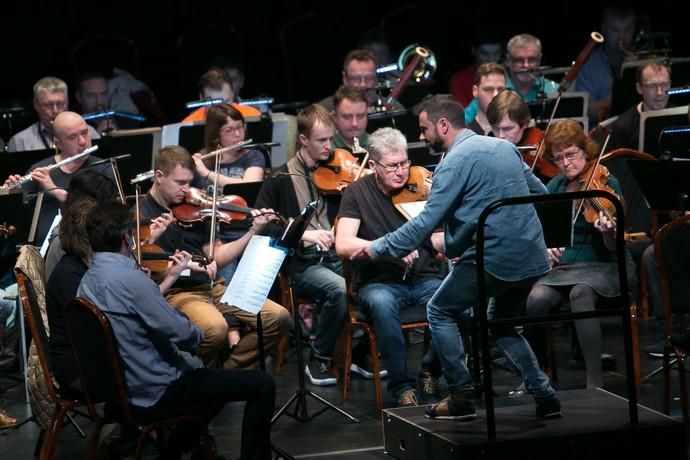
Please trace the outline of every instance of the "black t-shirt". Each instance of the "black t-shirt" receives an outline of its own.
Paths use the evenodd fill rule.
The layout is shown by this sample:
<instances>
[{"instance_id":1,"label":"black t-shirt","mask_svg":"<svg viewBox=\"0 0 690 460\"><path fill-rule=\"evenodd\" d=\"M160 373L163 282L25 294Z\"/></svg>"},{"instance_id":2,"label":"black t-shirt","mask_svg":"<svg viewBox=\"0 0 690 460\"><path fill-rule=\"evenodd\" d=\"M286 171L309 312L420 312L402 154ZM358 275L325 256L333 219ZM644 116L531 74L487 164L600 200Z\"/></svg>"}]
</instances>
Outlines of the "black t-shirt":
<instances>
[{"instance_id":1,"label":"black t-shirt","mask_svg":"<svg viewBox=\"0 0 690 460\"><path fill-rule=\"evenodd\" d=\"M210 233L207 229L207 225L201 223L197 224L193 224L191 228L186 229L176 224L170 224L165 231L158 239L155 243L167 252L174 253L176 249L188 251L191 255L204 255L203 246L209 243L209 237ZM170 210L162 206L148 193L140 202L140 212L142 225L148 225L151 220L160 216ZM209 277L204 273L192 271L189 276L180 276L173 286L176 287L183 287L196 286L209 283Z\"/></svg>"},{"instance_id":2,"label":"black t-shirt","mask_svg":"<svg viewBox=\"0 0 690 460\"><path fill-rule=\"evenodd\" d=\"M396 210L390 197L384 194L378 187L376 183L375 175L371 174L362 178L348 186L343 194L338 217L360 219L360 224L357 236L366 240L373 240L395 230L407 222L406 218ZM373 282L415 284L429 278L443 278L443 263L434 257L435 252L428 241L418 248L420 256L412 265L404 281L402 279L406 267L402 259L386 255L379 257L372 261L357 261L352 264L353 279L357 287Z\"/></svg>"},{"instance_id":3,"label":"black t-shirt","mask_svg":"<svg viewBox=\"0 0 690 460\"><path fill-rule=\"evenodd\" d=\"M66 333L63 312L65 306L76 297L78 288L81 280L88 268L83 261L70 255L65 254L56 265L46 285L46 309L50 331L49 339L50 347L50 355L53 373L61 386L68 385L79 377L77 366L72 353Z\"/></svg>"}]
</instances>

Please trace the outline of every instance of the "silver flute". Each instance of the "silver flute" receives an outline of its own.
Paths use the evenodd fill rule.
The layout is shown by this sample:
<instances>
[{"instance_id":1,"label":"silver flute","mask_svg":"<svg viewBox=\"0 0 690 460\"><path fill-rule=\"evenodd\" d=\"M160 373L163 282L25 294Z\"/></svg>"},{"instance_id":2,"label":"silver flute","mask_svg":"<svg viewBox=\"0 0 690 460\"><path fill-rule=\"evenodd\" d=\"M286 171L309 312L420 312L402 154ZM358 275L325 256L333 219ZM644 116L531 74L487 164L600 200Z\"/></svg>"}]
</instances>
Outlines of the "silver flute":
<instances>
[{"instance_id":1,"label":"silver flute","mask_svg":"<svg viewBox=\"0 0 690 460\"><path fill-rule=\"evenodd\" d=\"M49 170L60 167L71 162L75 161L88 155L92 153L98 149L97 145L86 149L82 152L73 156L64 159L52 165L50 165L46 168ZM3 185L0 189L0 195L4 195L9 193L9 191L19 187L25 183L33 180L30 173L21 177L14 183L10 185Z\"/></svg>"}]
</instances>

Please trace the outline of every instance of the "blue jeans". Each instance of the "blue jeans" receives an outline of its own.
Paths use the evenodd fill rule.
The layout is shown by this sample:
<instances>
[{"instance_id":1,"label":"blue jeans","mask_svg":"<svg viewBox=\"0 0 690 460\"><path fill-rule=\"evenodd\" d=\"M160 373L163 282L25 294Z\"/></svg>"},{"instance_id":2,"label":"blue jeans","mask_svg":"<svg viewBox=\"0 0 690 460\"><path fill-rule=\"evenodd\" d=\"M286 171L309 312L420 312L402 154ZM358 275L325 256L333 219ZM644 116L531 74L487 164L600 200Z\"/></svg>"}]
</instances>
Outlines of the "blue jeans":
<instances>
[{"instance_id":1,"label":"blue jeans","mask_svg":"<svg viewBox=\"0 0 690 460\"><path fill-rule=\"evenodd\" d=\"M319 311L315 331L315 339L312 345L314 357L323 360L331 359L335 345L346 316L347 310L346 284L342 275L343 271L340 261L324 262L307 267L304 271L295 275L295 286L297 294L311 297L318 305Z\"/></svg>"},{"instance_id":2,"label":"blue jeans","mask_svg":"<svg viewBox=\"0 0 690 460\"><path fill-rule=\"evenodd\" d=\"M460 393L473 390L472 378L465 363L465 351L459 336L458 323L461 313L478 304L476 267L474 263L467 261L455 264L439 289L429 302L427 308L432 338L441 359L445 376L451 393ZM491 329L496 341L508 360L520 371L528 392L537 397L545 397L555 394L548 378L541 369L533 352L527 341L517 332L514 326L502 326ZM487 297L495 297L493 319L515 318L523 313L525 299L535 278L529 278L521 281L511 282L498 279L485 272Z\"/></svg>"},{"instance_id":3,"label":"blue jeans","mask_svg":"<svg viewBox=\"0 0 690 460\"><path fill-rule=\"evenodd\" d=\"M357 302L363 312L370 317L375 331L377 343L385 367L389 372L388 390L397 398L402 392L416 387L416 379L408 373L406 350L404 337L401 327L400 312L406 308L426 304L442 283L440 279L429 279L418 284L410 284L370 283L359 289L357 295ZM430 364L433 360L434 349L432 344L422 362Z\"/></svg>"},{"instance_id":4,"label":"blue jeans","mask_svg":"<svg viewBox=\"0 0 690 460\"><path fill-rule=\"evenodd\" d=\"M222 268L217 271L216 279L224 278L226 286L228 286L234 275L239 264L239 258L232 261Z\"/></svg>"}]
</instances>

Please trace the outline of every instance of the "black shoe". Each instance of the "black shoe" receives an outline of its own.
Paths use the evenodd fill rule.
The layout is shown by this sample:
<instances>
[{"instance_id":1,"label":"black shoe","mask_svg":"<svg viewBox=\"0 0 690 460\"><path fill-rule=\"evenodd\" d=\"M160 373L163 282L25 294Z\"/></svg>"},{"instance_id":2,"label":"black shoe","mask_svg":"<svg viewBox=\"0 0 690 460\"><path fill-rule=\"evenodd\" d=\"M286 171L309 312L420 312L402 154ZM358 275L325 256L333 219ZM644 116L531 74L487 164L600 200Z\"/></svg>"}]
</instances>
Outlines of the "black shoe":
<instances>
[{"instance_id":1,"label":"black shoe","mask_svg":"<svg viewBox=\"0 0 690 460\"><path fill-rule=\"evenodd\" d=\"M537 417L544 419L548 419L559 418L562 416L561 411L561 406L560 402L555 395L551 395L551 396L539 398L535 397L536 407L536 413Z\"/></svg>"},{"instance_id":2,"label":"black shoe","mask_svg":"<svg viewBox=\"0 0 690 460\"><path fill-rule=\"evenodd\" d=\"M650 358L660 359L663 358L665 345L667 344L665 339L645 347L645 351Z\"/></svg>"},{"instance_id":3,"label":"black shoe","mask_svg":"<svg viewBox=\"0 0 690 460\"><path fill-rule=\"evenodd\" d=\"M322 386L330 386L338 384L336 378L331 375L330 370L330 363L326 361L322 361L315 358L311 358L305 368L305 374L313 385Z\"/></svg>"},{"instance_id":4,"label":"black shoe","mask_svg":"<svg viewBox=\"0 0 690 460\"><path fill-rule=\"evenodd\" d=\"M463 397L450 398L450 396L436 404L427 406L425 410L425 417L430 419L451 420L462 421L471 420L476 418L476 412L472 401Z\"/></svg>"},{"instance_id":5,"label":"black shoe","mask_svg":"<svg viewBox=\"0 0 690 460\"><path fill-rule=\"evenodd\" d=\"M351 371L354 372L367 379L373 379L374 373L373 375L372 356L369 352L359 357L353 357L353 361L351 365ZM380 378L386 378L388 375L388 371L382 368L379 373Z\"/></svg>"},{"instance_id":6,"label":"black shoe","mask_svg":"<svg viewBox=\"0 0 690 460\"><path fill-rule=\"evenodd\" d=\"M690 332L686 332L682 334L672 334L670 337L670 344L678 348L685 353L688 353L690 350Z\"/></svg>"}]
</instances>

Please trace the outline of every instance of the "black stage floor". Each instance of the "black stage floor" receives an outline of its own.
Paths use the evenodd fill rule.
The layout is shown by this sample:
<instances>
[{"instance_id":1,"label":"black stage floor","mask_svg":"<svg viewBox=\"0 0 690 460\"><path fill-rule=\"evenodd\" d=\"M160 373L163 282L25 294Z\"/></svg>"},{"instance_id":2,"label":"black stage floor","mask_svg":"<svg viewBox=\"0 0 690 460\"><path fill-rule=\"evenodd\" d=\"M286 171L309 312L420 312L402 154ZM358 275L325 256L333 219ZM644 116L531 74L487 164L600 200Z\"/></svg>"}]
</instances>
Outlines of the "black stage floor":
<instances>
[{"instance_id":1,"label":"black stage floor","mask_svg":"<svg viewBox=\"0 0 690 460\"><path fill-rule=\"evenodd\" d=\"M341 387L308 387L358 419L360 423L354 423L335 411L329 409L309 422L299 422L283 414L273 426L272 436L274 445L296 458L317 460L324 459L376 459L391 458L384 453L384 440L381 420L375 413L372 381L359 378L354 375L349 401L343 401ZM603 420L601 404L595 399L573 400L571 390L583 389L585 385L585 371L570 364L570 328L563 327L556 330L556 358L559 378L555 385L563 401L563 419L549 422L546 428L534 416L531 398L518 398L511 404L519 410L508 418L498 416L498 435L521 436L524 426L553 430L592 430ZM604 351L613 355L617 362L616 367L604 373L604 394L625 406L626 386L622 339L619 321L606 317L601 321L604 338ZM238 458L242 404L234 403L228 405L214 421L212 429L222 455L229 459ZM39 430L36 424L29 422L16 429L0 430L0 459L31 459ZM661 360L648 358L643 347L661 338L662 328L653 321L640 323L641 370L643 377L661 365ZM67 426L61 435L56 459L82 459L86 450L87 440L80 437L72 427ZM662 410L663 375L659 374L643 382L639 395L640 404L650 409L648 415ZM281 376L276 376L277 390L277 407L281 407L298 388L295 356L290 356ZM494 367L494 391L500 399L520 384L520 378L503 366L499 360ZM23 419L29 416L28 406L24 402L24 391L21 385L3 392L0 397L7 400L7 409L13 416ZM409 357L410 369L416 369L422 349L420 334L412 333L410 338ZM677 388L677 372L672 374L672 418L680 419L680 405ZM429 425L439 424L450 432L466 429L466 424L424 421ZM560 458L572 448L564 441L556 450L549 449L551 457ZM322 406L310 397L307 401L309 414L314 414ZM392 409L396 402L389 394L384 393L384 406ZM641 431L638 435L653 445L656 441L651 434ZM92 427L87 420L77 418L88 434ZM0 389L10 384L10 380L0 376ZM476 421L477 430L485 425ZM587 414L591 408L592 414L588 421ZM156 458L152 453L144 458ZM408 409L414 411L421 413L421 409Z\"/></svg>"}]
</instances>

